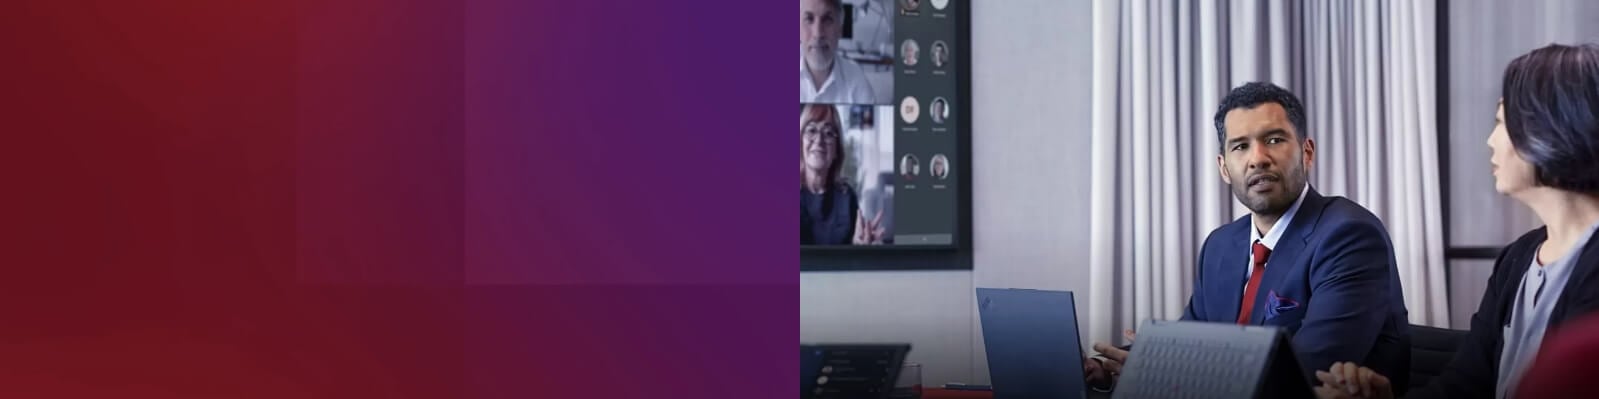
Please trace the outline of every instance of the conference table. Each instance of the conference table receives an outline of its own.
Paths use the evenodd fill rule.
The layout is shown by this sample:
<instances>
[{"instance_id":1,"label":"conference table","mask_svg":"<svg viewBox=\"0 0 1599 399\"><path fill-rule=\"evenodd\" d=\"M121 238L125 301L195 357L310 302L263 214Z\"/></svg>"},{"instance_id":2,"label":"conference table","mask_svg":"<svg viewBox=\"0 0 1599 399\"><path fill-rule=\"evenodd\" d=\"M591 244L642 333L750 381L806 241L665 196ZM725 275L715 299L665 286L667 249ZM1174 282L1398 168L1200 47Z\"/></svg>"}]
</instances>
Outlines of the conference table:
<instances>
[{"instance_id":1,"label":"conference table","mask_svg":"<svg viewBox=\"0 0 1599 399\"><path fill-rule=\"evenodd\" d=\"M939 388L932 388L930 389L924 389L922 399L993 399L992 391L981 391L955 390Z\"/></svg>"},{"instance_id":2,"label":"conference table","mask_svg":"<svg viewBox=\"0 0 1599 399\"><path fill-rule=\"evenodd\" d=\"M938 388L931 388L929 389L924 389L921 399L992 399L993 395L991 391L981 391L957 390ZM1095 391L1088 391L1088 398L1097 399L1110 398L1112 394Z\"/></svg>"}]
</instances>

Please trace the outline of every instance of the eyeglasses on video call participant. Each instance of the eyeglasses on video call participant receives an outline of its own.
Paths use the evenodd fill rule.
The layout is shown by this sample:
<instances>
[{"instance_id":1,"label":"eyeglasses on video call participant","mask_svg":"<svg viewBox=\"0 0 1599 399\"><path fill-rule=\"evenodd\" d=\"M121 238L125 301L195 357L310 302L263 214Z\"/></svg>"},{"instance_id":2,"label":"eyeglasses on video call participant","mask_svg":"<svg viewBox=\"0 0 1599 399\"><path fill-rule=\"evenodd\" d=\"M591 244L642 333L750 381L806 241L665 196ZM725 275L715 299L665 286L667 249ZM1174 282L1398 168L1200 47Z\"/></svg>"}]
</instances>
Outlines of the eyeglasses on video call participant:
<instances>
[{"instance_id":1,"label":"eyeglasses on video call participant","mask_svg":"<svg viewBox=\"0 0 1599 399\"><path fill-rule=\"evenodd\" d=\"M859 208L859 194L839 176L843 168L844 149L841 137L842 124L836 106L824 104L806 104L801 107L800 130L802 139L801 176L801 245L849 245L882 244L885 233L881 211L868 220Z\"/></svg>"}]
</instances>

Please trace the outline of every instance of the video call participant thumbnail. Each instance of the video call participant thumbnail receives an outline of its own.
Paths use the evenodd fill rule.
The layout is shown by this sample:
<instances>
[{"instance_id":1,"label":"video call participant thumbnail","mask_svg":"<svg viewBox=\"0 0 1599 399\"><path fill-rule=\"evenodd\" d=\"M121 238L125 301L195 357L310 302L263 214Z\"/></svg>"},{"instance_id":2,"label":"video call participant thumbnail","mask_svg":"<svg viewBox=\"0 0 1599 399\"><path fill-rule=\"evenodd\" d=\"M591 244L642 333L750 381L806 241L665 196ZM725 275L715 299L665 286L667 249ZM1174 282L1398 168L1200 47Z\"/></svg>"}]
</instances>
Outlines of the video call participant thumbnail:
<instances>
[{"instance_id":1,"label":"video call participant thumbnail","mask_svg":"<svg viewBox=\"0 0 1599 399\"><path fill-rule=\"evenodd\" d=\"M935 123L944 123L947 119L949 115L949 108L947 102L944 98L940 97L935 99L930 106L930 112L932 119Z\"/></svg>"},{"instance_id":2,"label":"video call participant thumbnail","mask_svg":"<svg viewBox=\"0 0 1599 399\"><path fill-rule=\"evenodd\" d=\"M908 154L901 158L900 164L901 176L908 181L912 180L920 174L920 168L919 159L914 155Z\"/></svg>"},{"instance_id":3,"label":"video call participant thumbnail","mask_svg":"<svg viewBox=\"0 0 1599 399\"><path fill-rule=\"evenodd\" d=\"M832 103L871 104L877 99L863 69L853 61L840 55L839 44L843 31L842 0L800 0L800 28L801 52L800 75L800 103Z\"/></svg>"},{"instance_id":4,"label":"video call participant thumbnail","mask_svg":"<svg viewBox=\"0 0 1599 399\"><path fill-rule=\"evenodd\" d=\"M845 151L841 137L842 127L840 115L834 106L823 104L808 104L801 107L800 130L802 139L801 170L801 245L862 245L883 243L886 234L881 211L868 220L859 208L859 195L840 175L843 168Z\"/></svg>"},{"instance_id":5,"label":"video call participant thumbnail","mask_svg":"<svg viewBox=\"0 0 1599 399\"><path fill-rule=\"evenodd\" d=\"M901 49L901 53L904 65L909 66L913 66L917 65L919 56L919 45L914 40L908 39L902 43Z\"/></svg>"}]
</instances>

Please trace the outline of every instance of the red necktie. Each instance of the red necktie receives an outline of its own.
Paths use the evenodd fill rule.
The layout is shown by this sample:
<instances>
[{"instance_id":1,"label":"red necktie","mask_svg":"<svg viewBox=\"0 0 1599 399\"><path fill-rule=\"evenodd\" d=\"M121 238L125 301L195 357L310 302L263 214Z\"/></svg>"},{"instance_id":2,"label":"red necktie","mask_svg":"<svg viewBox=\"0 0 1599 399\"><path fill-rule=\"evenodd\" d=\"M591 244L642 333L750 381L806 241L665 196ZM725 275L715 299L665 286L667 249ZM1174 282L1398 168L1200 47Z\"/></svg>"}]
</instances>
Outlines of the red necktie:
<instances>
[{"instance_id":1,"label":"red necktie","mask_svg":"<svg viewBox=\"0 0 1599 399\"><path fill-rule=\"evenodd\" d=\"M1253 258L1253 264L1251 276L1246 286L1238 319L1236 324L1245 325L1249 324L1252 310L1254 307L1254 302L1264 270L1265 265L1270 254L1271 250L1257 240L1252 246Z\"/></svg>"}]
</instances>

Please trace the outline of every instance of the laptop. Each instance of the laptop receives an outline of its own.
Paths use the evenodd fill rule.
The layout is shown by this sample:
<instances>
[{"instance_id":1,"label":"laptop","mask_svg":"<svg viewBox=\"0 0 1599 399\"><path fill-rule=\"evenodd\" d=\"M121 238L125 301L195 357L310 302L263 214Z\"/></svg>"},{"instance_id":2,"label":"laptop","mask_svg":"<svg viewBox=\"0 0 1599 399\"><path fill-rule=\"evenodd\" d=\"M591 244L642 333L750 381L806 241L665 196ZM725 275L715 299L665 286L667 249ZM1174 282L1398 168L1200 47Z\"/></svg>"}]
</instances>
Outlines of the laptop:
<instances>
[{"instance_id":1,"label":"laptop","mask_svg":"<svg viewBox=\"0 0 1599 399\"><path fill-rule=\"evenodd\" d=\"M800 344L801 368L801 398L826 399L887 399L892 392L905 357L911 348L909 344Z\"/></svg>"},{"instance_id":2,"label":"laptop","mask_svg":"<svg viewBox=\"0 0 1599 399\"><path fill-rule=\"evenodd\" d=\"M1138 331L1138 336L1113 395L1116 399L1157 398L1303 398L1313 397L1313 391L1295 356L1286 331L1272 326L1241 326L1229 323L1185 321L1150 321L1143 324Z\"/></svg>"},{"instance_id":3,"label":"laptop","mask_svg":"<svg viewBox=\"0 0 1599 399\"><path fill-rule=\"evenodd\" d=\"M1022 399L1087 398L1087 391L1083 366L1084 355L1082 351L1072 292L1017 289L976 288L976 294L994 399Z\"/></svg>"}]
</instances>

